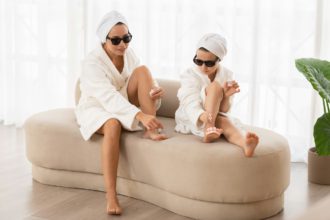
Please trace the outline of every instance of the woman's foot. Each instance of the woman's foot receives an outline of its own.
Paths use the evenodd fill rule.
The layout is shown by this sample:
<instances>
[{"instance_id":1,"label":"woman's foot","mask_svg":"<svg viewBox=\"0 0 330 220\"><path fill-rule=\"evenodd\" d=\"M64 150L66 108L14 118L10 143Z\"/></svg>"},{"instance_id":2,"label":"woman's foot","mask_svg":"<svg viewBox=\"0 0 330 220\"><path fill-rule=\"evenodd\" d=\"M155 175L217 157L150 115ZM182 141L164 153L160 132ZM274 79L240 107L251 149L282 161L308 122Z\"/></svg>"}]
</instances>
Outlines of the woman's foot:
<instances>
[{"instance_id":1,"label":"woman's foot","mask_svg":"<svg viewBox=\"0 0 330 220\"><path fill-rule=\"evenodd\" d=\"M155 141L159 141L164 140L168 138L166 135L159 132L157 131L159 130L154 129L156 130L146 130L143 136L144 138L148 138Z\"/></svg>"},{"instance_id":2,"label":"woman's foot","mask_svg":"<svg viewBox=\"0 0 330 220\"><path fill-rule=\"evenodd\" d=\"M251 132L247 132L246 137L244 151L246 157L252 157L254 153L255 149L257 146L259 142L259 138L256 134Z\"/></svg>"},{"instance_id":3,"label":"woman's foot","mask_svg":"<svg viewBox=\"0 0 330 220\"><path fill-rule=\"evenodd\" d=\"M119 204L116 194L114 195L110 195L112 194L107 193L106 197L107 199L107 210L106 210L108 215L121 215L122 211L122 209Z\"/></svg>"},{"instance_id":4,"label":"woman's foot","mask_svg":"<svg viewBox=\"0 0 330 220\"><path fill-rule=\"evenodd\" d=\"M223 132L223 129L214 127L209 127L205 129L204 134L203 142L208 143L212 142L219 138Z\"/></svg>"}]
</instances>

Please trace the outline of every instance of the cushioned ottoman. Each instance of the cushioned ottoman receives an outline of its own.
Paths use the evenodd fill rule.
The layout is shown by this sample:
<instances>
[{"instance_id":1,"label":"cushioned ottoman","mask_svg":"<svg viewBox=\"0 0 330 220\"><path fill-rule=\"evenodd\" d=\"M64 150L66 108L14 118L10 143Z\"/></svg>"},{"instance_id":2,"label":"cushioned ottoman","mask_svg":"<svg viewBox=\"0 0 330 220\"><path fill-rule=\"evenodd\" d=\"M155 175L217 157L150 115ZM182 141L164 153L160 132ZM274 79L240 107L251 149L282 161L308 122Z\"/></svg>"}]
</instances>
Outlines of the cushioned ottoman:
<instances>
[{"instance_id":1,"label":"cushioned ottoman","mask_svg":"<svg viewBox=\"0 0 330 220\"><path fill-rule=\"evenodd\" d=\"M265 129L254 127L247 127L260 135L260 143L253 158L245 158L241 149L228 143L223 139L211 144L203 144L199 138L192 135L183 135L174 132L175 122L173 118L178 102L176 95L179 85L178 81L159 80L160 85L166 90L166 94L162 101L162 106L157 113L164 124L166 133L171 137L167 140L159 142L141 138L143 132L123 132L121 140L121 147L117 184L118 193L147 201L174 212L189 217L201 219L257 219L264 218L274 215L283 209L284 192L289 183L290 169L290 156L289 147L286 139L278 134ZM32 174L34 179L42 183L60 186L90 189L104 191L103 181L100 158L100 149L103 137L95 134L88 143L82 139L75 117L73 109L57 109L34 115L27 120L25 125L27 156L32 164Z\"/></svg>"}]
</instances>

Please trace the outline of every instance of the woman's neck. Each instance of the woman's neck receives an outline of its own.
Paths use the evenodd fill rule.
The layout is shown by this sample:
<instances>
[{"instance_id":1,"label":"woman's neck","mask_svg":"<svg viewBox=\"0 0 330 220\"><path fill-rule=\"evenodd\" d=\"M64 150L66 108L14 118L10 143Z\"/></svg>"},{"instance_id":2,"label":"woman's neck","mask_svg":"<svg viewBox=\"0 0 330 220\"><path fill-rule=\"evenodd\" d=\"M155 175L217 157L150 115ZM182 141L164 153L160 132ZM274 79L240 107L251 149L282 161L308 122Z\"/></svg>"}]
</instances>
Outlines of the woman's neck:
<instances>
[{"instance_id":1,"label":"woman's neck","mask_svg":"<svg viewBox=\"0 0 330 220\"><path fill-rule=\"evenodd\" d=\"M103 45L103 48L106 53L119 72L122 72L123 68L124 62L123 56L120 56L116 55L113 53L108 49L107 49L105 45Z\"/></svg>"}]
</instances>

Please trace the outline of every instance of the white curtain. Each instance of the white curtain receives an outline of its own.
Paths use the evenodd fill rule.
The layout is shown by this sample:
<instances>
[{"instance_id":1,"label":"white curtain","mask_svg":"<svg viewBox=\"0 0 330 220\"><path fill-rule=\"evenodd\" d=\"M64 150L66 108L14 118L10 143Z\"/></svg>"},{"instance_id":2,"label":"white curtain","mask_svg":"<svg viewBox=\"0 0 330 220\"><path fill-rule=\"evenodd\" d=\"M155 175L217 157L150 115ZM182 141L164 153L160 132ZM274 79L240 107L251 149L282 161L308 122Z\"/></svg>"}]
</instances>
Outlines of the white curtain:
<instances>
[{"instance_id":1,"label":"white curtain","mask_svg":"<svg viewBox=\"0 0 330 220\"><path fill-rule=\"evenodd\" d=\"M51 0L0 0L0 15L1 19L0 28L1 32L0 37L0 43L1 47L0 52L0 77L1 81L0 100L0 120L3 120L4 124L14 124L21 126L28 116L37 112L57 107L72 106L73 100L73 83L76 72L75 67L84 53L78 53L82 46L83 29L81 23L83 21L81 12L82 6L81 1Z\"/></svg>"},{"instance_id":2,"label":"white curtain","mask_svg":"<svg viewBox=\"0 0 330 220\"><path fill-rule=\"evenodd\" d=\"M79 72L79 62L97 43L95 32L98 22L105 13L114 9L120 11L127 18L133 38L131 45L156 77L177 79L180 72L192 65L196 42L206 32L219 32L227 38L229 51L222 64L233 71L241 86L241 92L236 96L232 114L240 119L245 123L273 130L283 135L289 140L293 161L305 161L307 149L313 145L312 129L316 118L320 116L318 95L314 93L306 79L296 70L294 62L297 57L314 57L329 59L330 50L328 41L329 37L329 2L325 0L220 0L168 0L164 1L142 0L137 1L111 0L33 0L0 0L1 4L0 67L1 88L0 93L0 117L5 123L21 125L27 117L35 112L56 107L73 107L73 87Z\"/></svg>"}]
</instances>

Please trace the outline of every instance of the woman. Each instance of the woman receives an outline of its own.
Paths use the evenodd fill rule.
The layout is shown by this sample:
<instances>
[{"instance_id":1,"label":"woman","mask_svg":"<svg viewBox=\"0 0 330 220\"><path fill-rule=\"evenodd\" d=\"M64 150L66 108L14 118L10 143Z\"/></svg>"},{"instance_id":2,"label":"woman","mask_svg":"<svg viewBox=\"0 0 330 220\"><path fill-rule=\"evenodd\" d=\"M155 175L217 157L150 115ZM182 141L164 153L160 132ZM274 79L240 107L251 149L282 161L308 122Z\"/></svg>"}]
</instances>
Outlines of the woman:
<instances>
[{"instance_id":1,"label":"woman","mask_svg":"<svg viewBox=\"0 0 330 220\"><path fill-rule=\"evenodd\" d=\"M164 93L162 88L158 87L153 80L149 70L146 66L141 66L138 59L129 45L132 35L129 31L126 19L121 14L116 11L112 11L104 16L97 29L97 35L100 41L100 45L86 57L83 63L82 72L80 79L81 96L76 111L77 120L80 126L80 130L84 139L89 140L92 135L96 133L104 135L102 146L102 164L106 193L108 214L121 214L122 210L119 204L116 193L116 181L119 156L120 135L123 129L131 131L141 130L139 122L145 127L144 137L157 141L167 139L165 135L157 131L163 127L160 121L156 117L156 111L160 104L160 98Z\"/></svg>"},{"instance_id":2,"label":"woman","mask_svg":"<svg viewBox=\"0 0 330 220\"><path fill-rule=\"evenodd\" d=\"M197 46L196 54L193 59L195 66L186 70L181 76L181 87L178 92L178 96L180 104L175 116L177 124L175 130L182 133L191 133L203 137L203 141L207 143L215 141L223 134L229 142L239 146L243 149L246 157L252 157L259 140L258 136L254 133L250 132L244 133L240 126L224 114L228 112L231 106L232 99L234 94L240 91L238 83L232 80L232 72L220 64L227 52L226 41L223 37L217 34L211 33L205 35L199 42Z\"/></svg>"}]
</instances>

